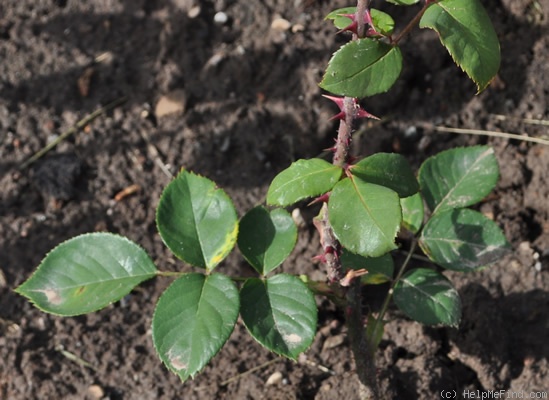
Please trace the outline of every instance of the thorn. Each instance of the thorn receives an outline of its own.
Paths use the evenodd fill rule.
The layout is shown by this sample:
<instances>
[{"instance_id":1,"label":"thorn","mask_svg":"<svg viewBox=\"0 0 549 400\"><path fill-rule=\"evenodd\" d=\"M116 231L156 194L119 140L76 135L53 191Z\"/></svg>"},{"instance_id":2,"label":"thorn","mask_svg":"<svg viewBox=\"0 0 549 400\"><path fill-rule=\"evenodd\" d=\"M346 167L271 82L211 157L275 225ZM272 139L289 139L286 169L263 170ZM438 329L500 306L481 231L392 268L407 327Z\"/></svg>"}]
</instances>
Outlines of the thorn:
<instances>
[{"instance_id":1,"label":"thorn","mask_svg":"<svg viewBox=\"0 0 549 400\"><path fill-rule=\"evenodd\" d=\"M321 202L324 203L328 202L330 196L330 192L328 192L316 198L309 203L308 206L310 206Z\"/></svg>"},{"instance_id":2,"label":"thorn","mask_svg":"<svg viewBox=\"0 0 549 400\"><path fill-rule=\"evenodd\" d=\"M368 118L378 120L380 120L380 118L374 115L369 113L361 108L359 108L357 112L357 118Z\"/></svg>"},{"instance_id":3,"label":"thorn","mask_svg":"<svg viewBox=\"0 0 549 400\"><path fill-rule=\"evenodd\" d=\"M334 102L339 108L340 112L334 116L329 119L331 120L338 119L345 120L346 116L344 106L344 97L338 97L326 95L321 95L324 97ZM376 116L367 112L361 107L356 98L352 98L354 113L355 113L354 118L367 118L379 120L380 119Z\"/></svg>"},{"instance_id":4,"label":"thorn","mask_svg":"<svg viewBox=\"0 0 549 400\"><path fill-rule=\"evenodd\" d=\"M326 262L326 258L324 254L319 255L315 256L311 259L315 262L327 263Z\"/></svg>"},{"instance_id":5,"label":"thorn","mask_svg":"<svg viewBox=\"0 0 549 400\"><path fill-rule=\"evenodd\" d=\"M340 109L341 110L343 110L344 106L344 99L341 97L332 96L328 95L321 95L324 97L328 99L333 101Z\"/></svg>"},{"instance_id":6,"label":"thorn","mask_svg":"<svg viewBox=\"0 0 549 400\"><path fill-rule=\"evenodd\" d=\"M337 114L329 118L329 121L338 120L344 120L345 118L345 113L342 111Z\"/></svg>"}]
</instances>

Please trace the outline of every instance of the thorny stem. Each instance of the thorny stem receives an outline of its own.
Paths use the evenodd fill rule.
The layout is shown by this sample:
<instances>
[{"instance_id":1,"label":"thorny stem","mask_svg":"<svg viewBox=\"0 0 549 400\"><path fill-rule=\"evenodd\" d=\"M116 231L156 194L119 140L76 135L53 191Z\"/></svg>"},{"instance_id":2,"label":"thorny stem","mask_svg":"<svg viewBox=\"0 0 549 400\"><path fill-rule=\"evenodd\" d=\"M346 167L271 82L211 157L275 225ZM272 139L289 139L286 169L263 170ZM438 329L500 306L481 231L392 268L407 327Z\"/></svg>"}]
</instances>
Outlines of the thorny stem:
<instances>
[{"instance_id":1,"label":"thorny stem","mask_svg":"<svg viewBox=\"0 0 549 400\"><path fill-rule=\"evenodd\" d=\"M340 121L333 160L333 164L344 168L348 161L349 152L351 141L352 128L356 112L354 99L346 96L343 103L343 110L345 114L345 119L341 119Z\"/></svg>"},{"instance_id":2,"label":"thorny stem","mask_svg":"<svg viewBox=\"0 0 549 400\"><path fill-rule=\"evenodd\" d=\"M354 357L360 386L359 393L360 399L378 399L378 390L373 346L367 339L364 327L362 309L361 280L354 278L347 289L345 296L346 303L345 308L345 315L351 347ZM316 222L321 234L321 243L325 252L326 263L328 268L328 280L333 287L344 278L344 273L339 256L341 247L334 235L328 217L328 208L325 202ZM348 165L353 124L357 116L356 104L354 99L346 96L343 101L343 110L345 118L340 120L333 160L333 164L343 168ZM364 16L369 6L370 0L358 0L356 13L357 29L357 34L353 36L353 41L365 36ZM326 252L327 241L334 252Z\"/></svg>"},{"instance_id":3,"label":"thorny stem","mask_svg":"<svg viewBox=\"0 0 549 400\"><path fill-rule=\"evenodd\" d=\"M370 0L358 0L357 3L356 13L357 29L357 38L361 38L365 37L365 34L366 30L364 20L364 16L366 12L369 7Z\"/></svg>"}]
</instances>

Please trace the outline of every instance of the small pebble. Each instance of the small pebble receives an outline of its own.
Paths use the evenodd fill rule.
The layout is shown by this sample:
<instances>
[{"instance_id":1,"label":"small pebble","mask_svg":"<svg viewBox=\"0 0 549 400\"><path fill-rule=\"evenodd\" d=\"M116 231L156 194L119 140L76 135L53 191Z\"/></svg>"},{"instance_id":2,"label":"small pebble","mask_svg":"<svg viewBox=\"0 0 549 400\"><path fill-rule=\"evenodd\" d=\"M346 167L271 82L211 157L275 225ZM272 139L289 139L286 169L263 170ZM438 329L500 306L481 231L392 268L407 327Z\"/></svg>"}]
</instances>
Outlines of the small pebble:
<instances>
[{"instance_id":1,"label":"small pebble","mask_svg":"<svg viewBox=\"0 0 549 400\"><path fill-rule=\"evenodd\" d=\"M226 13L222 12L217 12L214 16L214 21L216 24L223 25L227 23L228 21L228 17Z\"/></svg>"},{"instance_id":2,"label":"small pebble","mask_svg":"<svg viewBox=\"0 0 549 400\"><path fill-rule=\"evenodd\" d=\"M105 394L103 389L98 385L92 385L88 387L87 392L88 396L93 399L99 399L103 398Z\"/></svg>"},{"instance_id":3,"label":"small pebble","mask_svg":"<svg viewBox=\"0 0 549 400\"><path fill-rule=\"evenodd\" d=\"M185 93L181 90L174 90L166 95L162 96L158 101L155 108L155 117L160 118L172 114L181 114L184 112L186 104L186 98Z\"/></svg>"},{"instance_id":4,"label":"small pebble","mask_svg":"<svg viewBox=\"0 0 549 400\"><path fill-rule=\"evenodd\" d=\"M198 5L193 7L188 11L188 13L187 14L189 18L193 19L199 16L199 15L201 11L201 7Z\"/></svg>"},{"instance_id":5,"label":"small pebble","mask_svg":"<svg viewBox=\"0 0 549 400\"><path fill-rule=\"evenodd\" d=\"M288 20L281 18L277 18L272 21L271 25L271 29L279 31L286 31L290 29L291 28L291 24Z\"/></svg>"},{"instance_id":6,"label":"small pebble","mask_svg":"<svg viewBox=\"0 0 549 400\"><path fill-rule=\"evenodd\" d=\"M292 33L296 33L301 32L305 30L305 27L301 24L296 24L291 27L291 29Z\"/></svg>"},{"instance_id":7,"label":"small pebble","mask_svg":"<svg viewBox=\"0 0 549 400\"><path fill-rule=\"evenodd\" d=\"M417 127L412 125L405 130L404 135L406 137L415 137L417 134Z\"/></svg>"},{"instance_id":8,"label":"small pebble","mask_svg":"<svg viewBox=\"0 0 549 400\"><path fill-rule=\"evenodd\" d=\"M266 382L266 386L275 385L281 383L283 379L283 376L281 372L277 371L270 375Z\"/></svg>"}]
</instances>

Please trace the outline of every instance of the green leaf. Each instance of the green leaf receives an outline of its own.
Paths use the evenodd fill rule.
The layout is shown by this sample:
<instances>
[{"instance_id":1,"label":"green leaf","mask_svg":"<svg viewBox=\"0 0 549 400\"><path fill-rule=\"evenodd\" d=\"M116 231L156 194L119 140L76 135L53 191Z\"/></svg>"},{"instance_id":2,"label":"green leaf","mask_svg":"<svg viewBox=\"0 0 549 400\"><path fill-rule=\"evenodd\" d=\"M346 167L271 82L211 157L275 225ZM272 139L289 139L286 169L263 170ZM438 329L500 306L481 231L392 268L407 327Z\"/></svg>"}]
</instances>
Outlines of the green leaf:
<instances>
[{"instance_id":1,"label":"green leaf","mask_svg":"<svg viewBox=\"0 0 549 400\"><path fill-rule=\"evenodd\" d=\"M131 291L138 284L155 276L157 271L154 264L143 249L126 238L108 233L92 233L78 236L63 242L48 253L35 272L29 279L14 290L31 300L38 308L48 313L65 316L80 315L98 310L120 299Z\"/></svg>"},{"instance_id":2,"label":"green leaf","mask_svg":"<svg viewBox=\"0 0 549 400\"><path fill-rule=\"evenodd\" d=\"M499 167L493 149L487 146L472 146L474 147L458 148L444 151L426 160L422 165L419 171L419 180L422 193L430 209L435 213L449 209L465 207L477 203L490 193L495 186L499 177Z\"/></svg>"},{"instance_id":3,"label":"green leaf","mask_svg":"<svg viewBox=\"0 0 549 400\"><path fill-rule=\"evenodd\" d=\"M391 189L398 193L400 197L407 197L417 193L419 189L419 185L411 168L407 160L402 156L398 154L386 153L378 153L365 158L350 168L351 173L366 182L374 183Z\"/></svg>"},{"instance_id":4,"label":"green leaf","mask_svg":"<svg viewBox=\"0 0 549 400\"><path fill-rule=\"evenodd\" d=\"M409 271L404 275L394 288L394 300L399 309L403 311L407 316L418 322L429 325L442 324L457 327L461 317L461 303L459 294L449 281L441 274L433 270L420 268Z\"/></svg>"},{"instance_id":5,"label":"green leaf","mask_svg":"<svg viewBox=\"0 0 549 400\"><path fill-rule=\"evenodd\" d=\"M366 269L369 273L361 277L361 282L365 284L380 284L389 281L393 278L394 264L393 259L390 253L388 253L380 257L372 258L364 257L344 250L341 256L341 263L343 267L356 270Z\"/></svg>"},{"instance_id":6,"label":"green leaf","mask_svg":"<svg viewBox=\"0 0 549 400\"><path fill-rule=\"evenodd\" d=\"M394 29L395 23L392 17L388 14L377 9L371 8L370 11L372 20L375 30L383 35L387 36L393 33Z\"/></svg>"},{"instance_id":7,"label":"green leaf","mask_svg":"<svg viewBox=\"0 0 549 400\"><path fill-rule=\"evenodd\" d=\"M210 180L183 170L165 189L157 209L157 227L164 242L177 257L194 266L205 268L211 270L228 255L234 246L237 238L238 226L236 211L229 197Z\"/></svg>"},{"instance_id":8,"label":"green leaf","mask_svg":"<svg viewBox=\"0 0 549 400\"><path fill-rule=\"evenodd\" d=\"M343 246L352 252L367 257L378 257L396 248L395 238L401 223L401 209L398 194L392 190L385 187L365 182L356 177L343 179L335 186L328 201L329 219L335 235Z\"/></svg>"},{"instance_id":9,"label":"green leaf","mask_svg":"<svg viewBox=\"0 0 549 400\"><path fill-rule=\"evenodd\" d=\"M371 8L370 10L372 21L377 32L387 36L393 32L395 23L392 17L388 14L379 10ZM325 20L333 20L335 26L339 29L346 29L352 22L352 20L344 15L352 14L356 14L356 7L345 7L333 11L326 16Z\"/></svg>"},{"instance_id":10,"label":"green leaf","mask_svg":"<svg viewBox=\"0 0 549 400\"><path fill-rule=\"evenodd\" d=\"M488 15L479 0L443 0L432 3L427 9L420 21L420 27L433 29L438 33L442 43L447 49L457 65L461 67L476 84L479 93L486 88L497 73L500 65L500 50L498 38Z\"/></svg>"},{"instance_id":11,"label":"green leaf","mask_svg":"<svg viewBox=\"0 0 549 400\"><path fill-rule=\"evenodd\" d=\"M246 327L252 336L262 345L271 351L295 360L299 354L306 350L312 343L316 331L317 315L317 309L313 294L301 280L296 277L285 274L278 274L266 280L253 278L246 281L241 290L241 316Z\"/></svg>"},{"instance_id":12,"label":"green leaf","mask_svg":"<svg viewBox=\"0 0 549 400\"><path fill-rule=\"evenodd\" d=\"M408 197L400 199L403 217L402 224L404 228L415 234L420 230L423 223L424 215L424 208L423 199L420 192Z\"/></svg>"},{"instance_id":13,"label":"green leaf","mask_svg":"<svg viewBox=\"0 0 549 400\"><path fill-rule=\"evenodd\" d=\"M331 190L340 178L343 172L342 168L334 165L324 160L315 158L307 160L299 160L291 164L291 166L281 172L275 177L270 186L267 195L267 203L271 205L283 206L288 206L306 198L317 196L325 193Z\"/></svg>"},{"instance_id":14,"label":"green leaf","mask_svg":"<svg viewBox=\"0 0 549 400\"><path fill-rule=\"evenodd\" d=\"M238 238L238 245L240 250L248 262L261 274L266 274L274 269L278 266L289 256L295 245L297 238L297 228L290 214L282 209L276 209L269 212L265 207L259 206L249 211L241 220Z\"/></svg>"},{"instance_id":15,"label":"green leaf","mask_svg":"<svg viewBox=\"0 0 549 400\"><path fill-rule=\"evenodd\" d=\"M400 50L396 45L392 45L373 39L360 39L348 43L340 48L333 56L330 61L320 87L334 94L359 98L366 97L385 92L391 88L399 76L402 68L402 56Z\"/></svg>"},{"instance_id":16,"label":"green leaf","mask_svg":"<svg viewBox=\"0 0 549 400\"><path fill-rule=\"evenodd\" d=\"M397 5L402 5L406 6L415 4L419 2L419 0L385 0L388 2Z\"/></svg>"},{"instance_id":17,"label":"green leaf","mask_svg":"<svg viewBox=\"0 0 549 400\"><path fill-rule=\"evenodd\" d=\"M431 218L423 229L419 244L423 250L431 260L445 268L460 271L471 271L495 262L509 251L509 244L499 227L492 221L480 213L469 209L456 209L438 213Z\"/></svg>"},{"instance_id":18,"label":"green leaf","mask_svg":"<svg viewBox=\"0 0 549 400\"><path fill-rule=\"evenodd\" d=\"M234 328L239 312L239 293L232 281L226 276L219 274L212 274L207 276L197 273L191 273L182 276L171 284L158 301L152 321L152 337L155 348L160 358L167 367L184 381L197 373L213 358L226 342Z\"/></svg>"}]
</instances>

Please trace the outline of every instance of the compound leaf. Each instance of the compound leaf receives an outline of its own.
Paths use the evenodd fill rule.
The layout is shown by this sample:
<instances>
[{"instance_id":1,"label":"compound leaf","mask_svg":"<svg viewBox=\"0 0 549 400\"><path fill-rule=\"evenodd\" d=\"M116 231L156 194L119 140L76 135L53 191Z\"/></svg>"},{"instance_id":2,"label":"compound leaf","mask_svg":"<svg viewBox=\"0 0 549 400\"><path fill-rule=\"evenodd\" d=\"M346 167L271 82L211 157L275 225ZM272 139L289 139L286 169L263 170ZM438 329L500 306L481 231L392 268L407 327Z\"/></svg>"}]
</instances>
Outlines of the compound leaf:
<instances>
[{"instance_id":1,"label":"compound leaf","mask_svg":"<svg viewBox=\"0 0 549 400\"><path fill-rule=\"evenodd\" d=\"M500 49L498 39L489 17L479 0L444 0L431 3L420 20L420 27L433 29L437 32L442 43L447 49L457 65L461 67L476 84L479 92L483 91L495 76L499 68L500 62Z\"/></svg>"},{"instance_id":2,"label":"compound leaf","mask_svg":"<svg viewBox=\"0 0 549 400\"><path fill-rule=\"evenodd\" d=\"M499 167L493 149L487 146L471 146L473 147L458 148L444 151L426 160L422 165L419 171L419 180L422 193L430 209L435 213L449 209L465 207L477 203L490 193L495 186L499 176Z\"/></svg>"},{"instance_id":3,"label":"compound leaf","mask_svg":"<svg viewBox=\"0 0 549 400\"><path fill-rule=\"evenodd\" d=\"M306 350L312 343L316 331L317 317L317 309L313 294L301 280L296 277L285 274L278 274L266 280L254 278L248 279L244 284L241 290L241 316L246 327L252 336L262 345L271 351L295 360L299 354Z\"/></svg>"},{"instance_id":4,"label":"compound leaf","mask_svg":"<svg viewBox=\"0 0 549 400\"><path fill-rule=\"evenodd\" d=\"M329 220L335 235L344 247L354 253L367 257L378 257L396 248L395 237L401 224L401 209L398 194L392 190L383 186L365 182L357 177L343 179L335 186L330 196L328 204Z\"/></svg>"},{"instance_id":5,"label":"compound leaf","mask_svg":"<svg viewBox=\"0 0 549 400\"><path fill-rule=\"evenodd\" d=\"M226 276L219 274L212 274L207 276L197 273L191 273L182 276L172 283L159 299L154 314L152 324L152 333L154 346L160 358L167 367L184 381L199 372L217 353L226 342L234 328L239 312L239 293L232 281Z\"/></svg>"},{"instance_id":6,"label":"compound leaf","mask_svg":"<svg viewBox=\"0 0 549 400\"><path fill-rule=\"evenodd\" d=\"M275 205L284 207L295 203L298 201L323 194L331 190L340 178L343 172L341 168L321 159L314 158L307 160L299 160L293 163L286 169L281 172L275 177L270 186L267 195L267 203L271 205Z\"/></svg>"},{"instance_id":7,"label":"compound leaf","mask_svg":"<svg viewBox=\"0 0 549 400\"><path fill-rule=\"evenodd\" d=\"M108 233L91 233L77 236L62 243L49 252L35 272L28 280L14 290L31 300L39 309L49 313L65 316L80 315L98 310L120 299L131 291L138 284L155 276L157 271L155 266L145 251L140 247L126 238Z\"/></svg>"},{"instance_id":8,"label":"compound leaf","mask_svg":"<svg viewBox=\"0 0 549 400\"><path fill-rule=\"evenodd\" d=\"M251 210L241 219L238 238L238 245L240 250L248 262L261 274L266 274L274 269L284 261L294 248L297 238L297 228L290 214L286 211L282 209L277 209L270 211L259 205Z\"/></svg>"},{"instance_id":9,"label":"compound leaf","mask_svg":"<svg viewBox=\"0 0 549 400\"><path fill-rule=\"evenodd\" d=\"M235 209L231 201L224 191L216 187L214 182L208 179L183 170L166 188L162 195L158 206L156 219L159 232L164 242L177 257L194 266L205 268L211 270L229 254L236 242L238 227L238 222Z\"/></svg>"},{"instance_id":10,"label":"compound leaf","mask_svg":"<svg viewBox=\"0 0 549 400\"><path fill-rule=\"evenodd\" d=\"M495 262L509 251L509 244L499 227L492 221L479 212L468 209L455 209L438 213L429 220L423 229L419 244L423 250L431 260L445 268L458 271L471 271Z\"/></svg>"},{"instance_id":11,"label":"compound leaf","mask_svg":"<svg viewBox=\"0 0 549 400\"><path fill-rule=\"evenodd\" d=\"M396 305L409 317L418 322L429 325L433 325L442 324L457 327L461 317L461 303L459 294L449 281L441 274L436 271L429 269L419 268L407 272L396 285L394 289L394 300Z\"/></svg>"},{"instance_id":12,"label":"compound leaf","mask_svg":"<svg viewBox=\"0 0 549 400\"><path fill-rule=\"evenodd\" d=\"M402 68L402 56L398 46L388 44L377 40L365 38L349 42L336 51L330 61L322 81L320 87L332 93L343 96L362 98L385 92L391 88L399 76Z\"/></svg>"}]
</instances>

